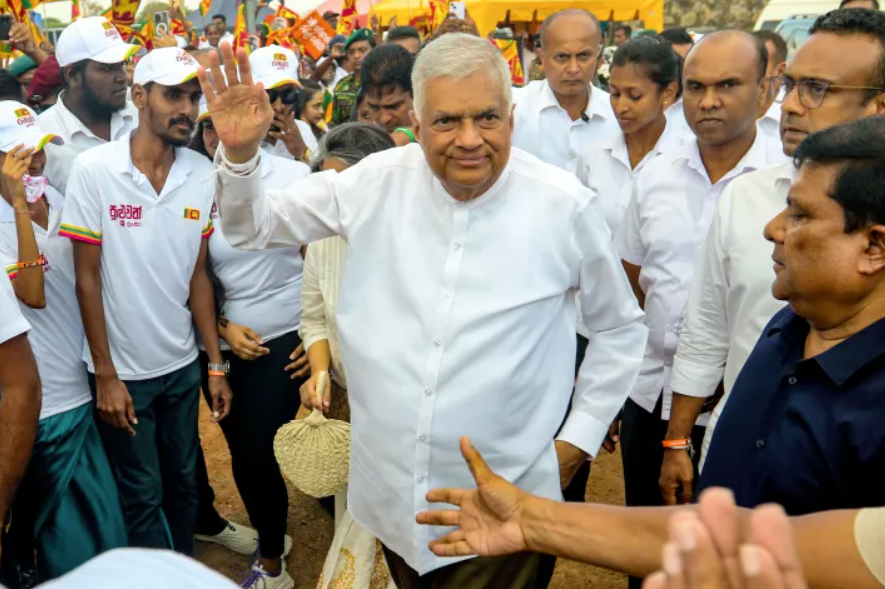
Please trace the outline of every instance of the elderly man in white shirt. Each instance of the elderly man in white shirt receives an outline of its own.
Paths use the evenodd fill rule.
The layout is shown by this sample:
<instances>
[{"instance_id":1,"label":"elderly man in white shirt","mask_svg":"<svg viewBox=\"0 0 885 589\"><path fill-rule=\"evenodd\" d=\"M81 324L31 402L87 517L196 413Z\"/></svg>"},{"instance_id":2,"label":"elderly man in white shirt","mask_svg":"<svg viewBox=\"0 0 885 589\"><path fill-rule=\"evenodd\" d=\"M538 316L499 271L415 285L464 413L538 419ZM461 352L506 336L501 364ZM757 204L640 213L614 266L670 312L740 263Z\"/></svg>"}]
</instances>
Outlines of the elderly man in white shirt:
<instances>
[{"instance_id":1,"label":"elderly man in white shirt","mask_svg":"<svg viewBox=\"0 0 885 589\"><path fill-rule=\"evenodd\" d=\"M259 146L273 114L262 88L254 86L241 51L239 77L229 45L222 48L230 86L213 89L204 70L200 77L223 149L219 151L219 208L227 238L235 246L254 249L307 243L339 234L349 242L337 314L353 422L349 504L354 519L381 539L398 587L480 587L494 579L495 587L533 587L541 558L533 554L456 563L432 555L427 545L440 531L417 526L414 515L427 508L426 492L435 487L468 484L471 480L459 457L459 436L469 433L508 480L543 496L558 499L574 471L599 448L638 371L647 332L591 194L575 177L511 147L511 89L508 66L490 43L471 35L449 34L431 43L418 57L413 72L417 144L372 155L343 173L317 173L286 191L264 193L258 180ZM590 343L567 421L553 444L572 396L576 291L580 291L584 321L590 331Z\"/></svg>"},{"instance_id":2,"label":"elderly man in white shirt","mask_svg":"<svg viewBox=\"0 0 885 589\"><path fill-rule=\"evenodd\" d=\"M56 55L66 85L55 106L43 112L38 118L42 129L63 138L64 145L47 144L48 164L44 172L49 184L66 195L67 183L73 161L83 151L127 136L138 124L138 111L127 99L128 90L125 63L138 50L138 46L125 43L116 28L105 18L97 16L78 19L65 28L58 40Z\"/></svg>"},{"instance_id":3,"label":"elderly man in white shirt","mask_svg":"<svg viewBox=\"0 0 885 589\"><path fill-rule=\"evenodd\" d=\"M687 119L697 138L647 164L636 180L634 192L615 241L634 289L646 312L650 335L644 363L637 384L626 404L621 432L627 505L660 505L662 501L657 482L664 450L662 446L670 407L670 371L696 260L723 188L739 175L785 161L780 146L760 133L755 123L757 110L766 97L767 82L764 76L766 55L759 42L747 33L726 30L708 35L691 50L684 67L684 102ZM667 442L684 448L690 446L689 436L679 442Z\"/></svg>"},{"instance_id":4,"label":"elderly man in white shirt","mask_svg":"<svg viewBox=\"0 0 885 589\"><path fill-rule=\"evenodd\" d=\"M674 359L671 386L674 392L667 439L684 439L700 413L706 398L712 395L721 381L725 394L711 415L702 447L702 459L733 384L768 321L785 304L772 296L771 245L763 236L764 225L782 210L795 172L792 161L782 165L748 174L736 180L723 192L696 269L682 331ZM847 9L834 11L818 19L807 42L797 51L784 76L783 115L784 152L789 157L809 134L835 125L869 116L885 114L885 92L880 57L885 47L885 14L878 11ZM668 504L691 502L695 471L685 452L665 451L660 478L661 490ZM821 91L820 83L840 92ZM852 55L850 66L840 57L845 55Z\"/></svg>"},{"instance_id":5,"label":"elderly man in white shirt","mask_svg":"<svg viewBox=\"0 0 885 589\"><path fill-rule=\"evenodd\" d=\"M597 74L602 39L599 23L595 16L585 10L567 9L553 14L544 21L540 29L541 45L539 52L546 76L545 80L531 82L526 87L513 89L514 115L513 145L536 156L542 160L571 172L576 172L578 158L587 146L596 141L621 132L607 92L590 85Z\"/></svg>"}]
</instances>

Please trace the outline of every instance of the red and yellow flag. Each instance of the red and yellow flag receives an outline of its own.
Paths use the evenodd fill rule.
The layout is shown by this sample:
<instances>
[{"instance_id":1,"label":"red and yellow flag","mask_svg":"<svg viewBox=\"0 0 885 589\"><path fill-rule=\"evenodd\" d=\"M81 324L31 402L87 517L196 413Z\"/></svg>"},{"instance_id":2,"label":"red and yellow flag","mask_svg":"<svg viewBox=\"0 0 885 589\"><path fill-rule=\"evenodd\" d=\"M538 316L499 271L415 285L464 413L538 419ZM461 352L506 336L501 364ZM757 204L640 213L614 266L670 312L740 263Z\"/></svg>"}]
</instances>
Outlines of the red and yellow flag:
<instances>
[{"instance_id":1,"label":"red and yellow flag","mask_svg":"<svg viewBox=\"0 0 885 589\"><path fill-rule=\"evenodd\" d=\"M199 4L199 10L201 16L206 16L209 12L212 4L212 0L201 0Z\"/></svg>"},{"instance_id":2,"label":"red and yellow flag","mask_svg":"<svg viewBox=\"0 0 885 589\"><path fill-rule=\"evenodd\" d=\"M501 39L495 39L495 44L510 67L511 76L511 80L514 85L525 85L525 80L517 44L515 40Z\"/></svg>"},{"instance_id":3,"label":"red and yellow flag","mask_svg":"<svg viewBox=\"0 0 885 589\"><path fill-rule=\"evenodd\" d=\"M241 0L238 5L233 35L234 37L234 51L242 47L245 49L247 53L250 52L250 46L248 42L249 34L246 26L245 11L245 3Z\"/></svg>"},{"instance_id":4,"label":"red and yellow flag","mask_svg":"<svg viewBox=\"0 0 885 589\"><path fill-rule=\"evenodd\" d=\"M112 4L111 9L112 13L110 19L113 24L118 25L122 25L130 27L134 24L136 16L141 0L112 0Z\"/></svg>"},{"instance_id":5,"label":"red and yellow flag","mask_svg":"<svg viewBox=\"0 0 885 589\"><path fill-rule=\"evenodd\" d=\"M336 33L347 36L355 29L355 20L357 15L356 6L356 0L343 0L342 9L339 17L337 23Z\"/></svg>"},{"instance_id":6,"label":"red and yellow flag","mask_svg":"<svg viewBox=\"0 0 885 589\"><path fill-rule=\"evenodd\" d=\"M71 7L71 21L77 20L80 16L80 0L72 0Z\"/></svg>"}]
</instances>

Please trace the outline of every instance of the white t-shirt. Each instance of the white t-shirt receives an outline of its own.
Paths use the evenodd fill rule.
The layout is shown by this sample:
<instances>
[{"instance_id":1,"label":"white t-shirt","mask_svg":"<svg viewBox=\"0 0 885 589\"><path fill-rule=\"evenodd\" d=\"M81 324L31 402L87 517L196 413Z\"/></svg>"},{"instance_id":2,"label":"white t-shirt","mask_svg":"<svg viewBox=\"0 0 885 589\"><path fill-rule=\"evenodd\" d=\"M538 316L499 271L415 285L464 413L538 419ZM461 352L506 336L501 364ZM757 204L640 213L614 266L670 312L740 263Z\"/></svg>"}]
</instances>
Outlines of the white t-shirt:
<instances>
[{"instance_id":1,"label":"white t-shirt","mask_svg":"<svg viewBox=\"0 0 885 589\"><path fill-rule=\"evenodd\" d=\"M188 304L190 284L202 241L212 234L211 211L216 185L212 163L204 156L185 148L175 148L175 160L160 194L156 193L149 181L133 164L130 152L130 139L128 135L122 139L84 152L75 160L72 170L59 235L101 246L102 293L109 346L116 371L122 380L142 380L168 374L192 362L197 354L192 316ZM88 345L83 353L90 371L94 371Z\"/></svg>"},{"instance_id":2,"label":"white t-shirt","mask_svg":"<svg viewBox=\"0 0 885 589\"><path fill-rule=\"evenodd\" d=\"M10 281L8 280L0 280L0 345L30 330L31 327L21 312Z\"/></svg>"},{"instance_id":3,"label":"white t-shirt","mask_svg":"<svg viewBox=\"0 0 885 589\"><path fill-rule=\"evenodd\" d=\"M72 246L69 239L59 236L58 232L64 199L54 188L47 187L45 199L49 207L49 220L47 231L32 222L38 249L46 262L43 267L46 308L34 310L19 302L22 313L32 326L29 339L38 365L42 386L41 420L81 406L91 401L86 368L82 358L84 332L76 296ZM18 240L13 207L0 198L0 263L12 281L17 278Z\"/></svg>"},{"instance_id":4,"label":"white t-shirt","mask_svg":"<svg viewBox=\"0 0 885 589\"><path fill-rule=\"evenodd\" d=\"M235 249L226 241L217 212L213 209L212 216L214 231L209 241L209 251L213 270L223 285L225 292L224 316L232 322L251 327L265 342L298 329L300 325L302 305L301 294L303 259L299 246L269 249L259 252ZM309 167L302 163L278 157L265 153L262 162L262 183L266 190L281 190L310 173ZM223 339L221 343L223 349L229 349Z\"/></svg>"}]
</instances>

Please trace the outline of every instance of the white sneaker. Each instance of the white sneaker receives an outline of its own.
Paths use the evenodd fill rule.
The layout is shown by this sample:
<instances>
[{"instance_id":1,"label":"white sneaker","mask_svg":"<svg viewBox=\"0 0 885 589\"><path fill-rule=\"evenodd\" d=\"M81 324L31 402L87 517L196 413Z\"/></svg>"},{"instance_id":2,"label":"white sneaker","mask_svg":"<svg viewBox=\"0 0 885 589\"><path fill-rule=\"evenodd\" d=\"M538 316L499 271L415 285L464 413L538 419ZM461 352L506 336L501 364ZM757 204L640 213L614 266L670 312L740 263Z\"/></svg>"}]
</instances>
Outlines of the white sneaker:
<instances>
[{"instance_id":1,"label":"white sneaker","mask_svg":"<svg viewBox=\"0 0 885 589\"><path fill-rule=\"evenodd\" d=\"M241 583L240 587L244 589L293 589L294 582L285 569L285 561L283 561L283 570L278 576L272 576L260 565L254 565L245 580Z\"/></svg>"},{"instance_id":2,"label":"white sneaker","mask_svg":"<svg viewBox=\"0 0 885 589\"><path fill-rule=\"evenodd\" d=\"M284 536L284 551L281 558L286 558L290 553L293 546L293 540L288 534ZM260 540L249 562L250 567L257 565L260 555Z\"/></svg>"},{"instance_id":3,"label":"white sneaker","mask_svg":"<svg viewBox=\"0 0 885 589\"><path fill-rule=\"evenodd\" d=\"M212 536L196 535L193 537L197 540L205 542L219 544L238 554L251 555L258 549L258 535L255 530L246 526L234 523L229 521L224 529L218 534Z\"/></svg>"}]
</instances>

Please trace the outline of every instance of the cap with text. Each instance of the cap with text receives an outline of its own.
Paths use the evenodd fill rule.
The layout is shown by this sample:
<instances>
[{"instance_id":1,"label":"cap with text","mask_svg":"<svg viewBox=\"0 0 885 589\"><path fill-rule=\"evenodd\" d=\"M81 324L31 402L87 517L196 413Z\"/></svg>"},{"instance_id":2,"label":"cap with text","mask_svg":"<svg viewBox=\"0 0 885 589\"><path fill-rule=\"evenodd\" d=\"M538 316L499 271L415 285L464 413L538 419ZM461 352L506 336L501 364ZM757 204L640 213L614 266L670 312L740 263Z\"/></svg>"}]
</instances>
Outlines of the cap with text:
<instances>
[{"instance_id":1,"label":"cap with text","mask_svg":"<svg viewBox=\"0 0 885 589\"><path fill-rule=\"evenodd\" d=\"M74 21L65 28L59 38L56 49L56 57L60 66L64 67L85 60L90 60L107 64L121 63L127 60L139 50L139 46L125 43L118 30L105 17L98 16L82 18Z\"/></svg>"},{"instance_id":2,"label":"cap with text","mask_svg":"<svg viewBox=\"0 0 885 589\"><path fill-rule=\"evenodd\" d=\"M249 61L252 71L254 83L262 83L266 89L270 89L290 84L298 84L298 59L294 52L281 46L271 45L256 50L249 55Z\"/></svg>"},{"instance_id":3,"label":"cap with text","mask_svg":"<svg viewBox=\"0 0 885 589\"><path fill-rule=\"evenodd\" d=\"M17 101L4 100L0 102L0 151L6 153L19 145L34 149L35 153L41 150L49 142L60 146L64 143L61 138L40 128L36 113L29 107Z\"/></svg>"},{"instance_id":4,"label":"cap with text","mask_svg":"<svg viewBox=\"0 0 885 589\"><path fill-rule=\"evenodd\" d=\"M136 66L133 76L133 84L145 85L149 83L155 83L165 86L174 86L186 83L196 78L199 64L193 57L178 47L168 47L153 50L140 60Z\"/></svg>"}]
</instances>

